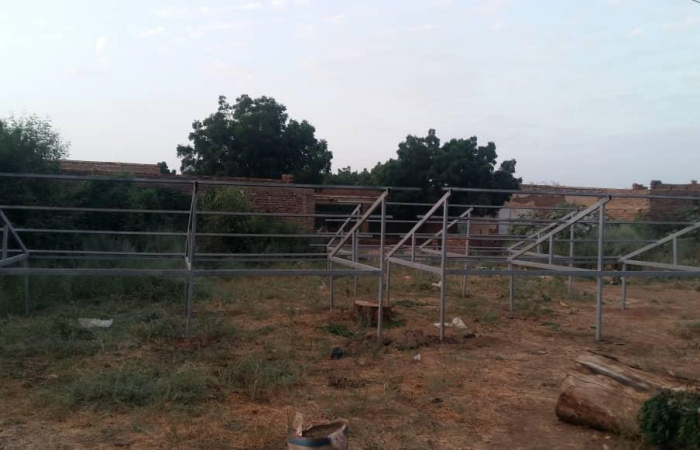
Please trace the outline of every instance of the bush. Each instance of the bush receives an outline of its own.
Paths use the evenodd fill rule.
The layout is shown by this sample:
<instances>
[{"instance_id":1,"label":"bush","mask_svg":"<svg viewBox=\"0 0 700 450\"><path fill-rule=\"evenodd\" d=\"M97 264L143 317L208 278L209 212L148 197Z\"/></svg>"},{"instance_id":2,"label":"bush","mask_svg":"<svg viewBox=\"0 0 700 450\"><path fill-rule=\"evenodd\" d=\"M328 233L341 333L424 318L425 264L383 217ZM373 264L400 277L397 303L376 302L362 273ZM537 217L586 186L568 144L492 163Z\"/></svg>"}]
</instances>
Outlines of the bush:
<instances>
[{"instance_id":1,"label":"bush","mask_svg":"<svg viewBox=\"0 0 700 450\"><path fill-rule=\"evenodd\" d=\"M309 240L301 238L241 237L203 237L197 242L205 251L225 253L237 252L242 253L306 252L310 251ZM299 226L279 218L264 216L238 216L206 215L201 231L211 233L271 234L294 234L299 233ZM208 191L201 201L201 211L238 212L252 212L245 190L239 188L229 187L219 187Z\"/></svg>"},{"instance_id":2,"label":"bush","mask_svg":"<svg viewBox=\"0 0 700 450\"><path fill-rule=\"evenodd\" d=\"M640 429L645 439L652 444L662 446L671 446L678 448L696 449L700 447L700 429L698 422L700 407L700 393L695 392L663 390L655 396L646 401L640 410L638 418Z\"/></svg>"}]
</instances>

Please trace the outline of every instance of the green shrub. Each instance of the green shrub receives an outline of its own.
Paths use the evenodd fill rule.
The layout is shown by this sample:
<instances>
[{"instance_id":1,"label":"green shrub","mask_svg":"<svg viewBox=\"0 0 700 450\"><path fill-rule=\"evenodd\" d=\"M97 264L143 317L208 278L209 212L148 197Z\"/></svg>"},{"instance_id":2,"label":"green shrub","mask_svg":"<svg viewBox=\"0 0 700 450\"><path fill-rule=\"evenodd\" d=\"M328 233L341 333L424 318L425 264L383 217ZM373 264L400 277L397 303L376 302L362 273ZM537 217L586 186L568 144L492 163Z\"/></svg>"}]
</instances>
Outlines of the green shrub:
<instances>
[{"instance_id":1,"label":"green shrub","mask_svg":"<svg viewBox=\"0 0 700 450\"><path fill-rule=\"evenodd\" d=\"M647 441L655 445L664 446L671 446L676 448L695 449L700 447L700 429L698 422L700 407L700 393L695 392L663 390L652 398L646 401L640 410L638 420L642 434Z\"/></svg>"},{"instance_id":2,"label":"green shrub","mask_svg":"<svg viewBox=\"0 0 700 450\"><path fill-rule=\"evenodd\" d=\"M244 253L303 252L310 251L309 240L301 238L245 237L203 237L197 241L205 251L227 253L235 252ZM201 231L208 233L279 234L294 234L299 233L299 227L295 224L276 217L262 216L243 216L205 215ZM252 212L246 192L242 189L233 187L220 187L207 191L201 202L201 211Z\"/></svg>"}]
</instances>

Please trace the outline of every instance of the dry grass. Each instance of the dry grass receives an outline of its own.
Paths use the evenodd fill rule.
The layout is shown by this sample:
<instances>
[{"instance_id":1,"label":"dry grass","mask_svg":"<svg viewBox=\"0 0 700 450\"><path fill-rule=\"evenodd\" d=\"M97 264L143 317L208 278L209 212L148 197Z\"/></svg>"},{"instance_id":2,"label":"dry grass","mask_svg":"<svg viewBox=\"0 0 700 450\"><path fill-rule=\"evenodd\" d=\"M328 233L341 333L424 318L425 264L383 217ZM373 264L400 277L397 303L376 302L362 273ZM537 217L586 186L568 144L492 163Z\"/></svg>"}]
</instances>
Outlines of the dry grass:
<instances>
[{"instance_id":1,"label":"dry grass","mask_svg":"<svg viewBox=\"0 0 700 450\"><path fill-rule=\"evenodd\" d=\"M578 282L573 298L567 297L566 286L557 280L518 280L516 311L507 311L507 280L496 278L469 278L469 299L459 297L459 279L450 280L447 318L460 317L469 325L467 330L449 329L444 344L437 340L438 293L428 277L395 268L391 292L396 317L380 343L375 336L374 329L356 320L352 307L351 280L336 280L336 309L329 312L327 279L259 279L220 281L195 306L192 338L185 340L181 298L146 302L136 299L46 310L29 319L12 317L0 323L0 448L52 447L207 448L283 448L290 418L298 410L311 422L343 417L350 421L350 437L353 448L603 448L637 448L635 442L558 422L553 412L562 377L576 355L592 348L629 359L655 371L670 367L686 376L700 378L697 292L689 285L650 284L629 286L630 311L617 309L618 288L605 288L609 301L604 318L604 343L593 342L593 284ZM74 325L77 317L113 317L116 323L108 330L86 331ZM366 279L360 285L361 299L376 299L376 282ZM348 354L337 360L328 358L332 347L341 346Z\"/></svg>"}]
</instances>

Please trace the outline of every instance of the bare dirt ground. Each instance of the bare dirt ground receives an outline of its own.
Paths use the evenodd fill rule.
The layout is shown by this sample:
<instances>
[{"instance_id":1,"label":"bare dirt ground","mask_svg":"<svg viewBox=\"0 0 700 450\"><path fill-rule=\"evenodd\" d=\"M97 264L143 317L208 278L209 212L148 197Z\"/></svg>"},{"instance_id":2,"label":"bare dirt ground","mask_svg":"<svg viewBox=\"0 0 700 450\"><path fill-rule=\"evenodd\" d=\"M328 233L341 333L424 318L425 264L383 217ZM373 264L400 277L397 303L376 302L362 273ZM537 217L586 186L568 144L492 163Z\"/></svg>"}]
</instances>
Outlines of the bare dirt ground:
<instances>
[{"instance_id":1,"label":"bare dirt ground","mask_svg":"<svg viewBox=\"0 0 700 450\"><path fill-rule=\"evenodd\" d=\"M337 282L337 310L327 310L327 286L324 280L307 281L262 279L219 283L217 294L197 305L198 316L208 312L223 317L237 329L233 336L187 341L152 338L98 350L88 355L57 359L0 351L0 361L4 366L0 388L0 448L284 448L285 434L294 411L302 412L309 423L342 417L350 421L350 447L365 449L624 449L645 448L639 441L562 423L555 417L554 410L561 383L574 358L589 349L613 355L652 371L668 371L691 378L700 378L700 295L691 282L660 282L629 285L629 311L619 309L619 286L607 286L602 343L594 343L594 283L577 281L575 294L568 299L563 283L550 279L518 280L518 309L512 313L507 310L507 280L496 278L469 279L469 298L459 298L458 280L451 281L447 318L461 317L469 329L449 329L445 343L437 342L438 290L412 272L395 271L392 289L394 320L382 343L376 340L373 329L354 320L349 280ZM66 380L81 380L96 367L105 371L128 363L159 366L162 374L179 364L198 364L212 377L203 399L185 405L171 399L145 405L62 402ZM254 355L264 364L250 366L247 382L225 383L221 368ZM298 375L289 382L272 386L264 361L284 361ZM376 295L375 281L363 280L359 297L370 300ZM328 357L333 346L341 346L348 354L337 361Z\"/></svg>"}]
</instances>

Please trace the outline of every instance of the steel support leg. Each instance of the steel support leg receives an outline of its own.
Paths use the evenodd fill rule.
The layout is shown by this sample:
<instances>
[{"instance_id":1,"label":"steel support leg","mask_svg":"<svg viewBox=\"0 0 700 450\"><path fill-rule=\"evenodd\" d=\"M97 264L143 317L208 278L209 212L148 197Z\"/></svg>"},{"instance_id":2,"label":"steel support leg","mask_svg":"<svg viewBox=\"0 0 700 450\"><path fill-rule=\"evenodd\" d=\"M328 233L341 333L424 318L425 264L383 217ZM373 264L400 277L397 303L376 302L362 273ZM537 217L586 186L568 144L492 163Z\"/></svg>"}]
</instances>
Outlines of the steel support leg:
<instances>
[{"instance_id":1,"label":"steel support leg","mask_svg":"<svg viewBox=\"0 0 700 450\"><path fill-rule=\"evenodd\" d=\"M677 237L674 237L672 241L673 259L673 263L674 265L678 265L678 241Z\"/></svg>"},{"instance_id":2,"label":"steel support leg","mask_svg":"<svg viewBox=\"0 0 700 450\"><path fill-rule=\"evenodd\" d=\"M466 234L467 236L465 240L465 258L466 258L463 266L465 271L468 270L469 264L468 259L470 252L470 235L471 229L470 224L471 212L467 215L468 219L466 222ZM462 297L467 297L467 276L465 273L462 277L462 281L461 292Z\"/></svg>"},{"instance_id":3,"label":"steel support leg","mask_svg":"<svg viewBox=\"0 0 700 450\"><path fill-rule=\"evenodd\" d=\"M352 245L353 247L353 261L358 263L359 259L359 248L358 235L357 230L353 235ZM358 287L358 277L354 275L353 284L353 297L357 299Z\"/></svg>"},{"instance_id":4,"label":"steel support leg","mask_svg":"<svg viewBox=\"0 0 700 450\"><path fill-rule=\"evenodd\" d=\"M574 231L575 226L573 223L570 228L569 247L569 267L574 267L574 256L575 254L574 247L575 229ZM573 287L574 277L570 275L568 278L568 295L570 299L572 295Z\"/></svg>"},{"instance_id":5,"label":"steel support leg","mask_svg":"<svg viewBox=\"0 0 700 450\"><path fill-rule=\"evenodd\" d=\"M448 220L448 203L449 199L445 198L443 206L442 233L441 260L441 277L440 282L441 286L440 295L440 312L439 316L440 328L440 341L444 341L445 331L446 307L447 277L446 278L447 263L447 243L448 229L447 224Z\"/></svg>"},{"instance_id":6,"label":"steel support leg","mask_svg":"<svg viewBox=\"0 0 700 450\"><path fill-rule=\"evenodd\" d=\"M509 308L512 313L514 311L514 307L515 285L515 279L514 275L510 275L509 278ZM509 262L508 266L508 270L513 270L513 264Z\"/></svg>"},{"instance_id":7,"label":"steel support leg","mask_svg":"<svg viewBox=\"0 0 700 450\"><path fill-rule=\"evenodd\" d=\"M330 274L329 280L330 300L329 298L330 304L330 310L332 311L334 308L334 276ZM328 263L328 269L331 270L333 269L333 263L329 258Z\"/></svg>"},{"instance_id":8,"label":"steel support leg","mask_svg":"<svg viewBox=\"0 0 700 450\"><path fill-rule=\"evenodd\" d=\"M383 327L384 288L385 264L386 263L385 256L385 246L386 224L386 198L384 198L381 203L381 214L380 237L379 260L380 271L379 275L378 298L377 327L377 333L378 339L382 339Z\"/></svg>"},{"instance_id":9,"label":"steel support leg","mask_svg":"<svg viewBox=\"0 0 700 450\"><path fill-rule=\"evenodd\" d=\"M621 278L621 298L622 296L621 306L622 310L626 310L627 308L627 277L623 275ZM627 264L623 263L622 267L622 271L625 272L627 269Z\"/></svg>"},{"instance_id":10,"label":"steel support leg","mask_svg":"<svg viewBox=\"0 0 700 450\"><path fill-rule=\"evenodd\" d=\"M391 264L388 260L386 263L386 277L385 300L384 300L386 305L389 306L390 304L390 297L391 275Z\"/></svg>"},{"instance_id":11,"label":"steel support leg","mask_svg":"<svg viewBox=\"0 0 700 450\"><path fill-rule=\"evenodd\" d=\"M190 335L192 312L193 306L194 284L195 279L194 274L196 247L197 212L197 198L198 184L196 181L193 186L192 197L191 215L188 244L188 249L189 271L187 283L186 314L186 335L188 339Z\"/></svg>"},{"instance_id":12,"label":"steel support leg","mask_svg":"<svg viewBox=\"0 0 700 450\"><path fill-rule=\"evenodd\" d=\"M595 340L599 342L602 338L602 321L603 299L603 295L604 281L601 273L604 267L604 250L605 228L605 205L601 205L599 209L598 240L598 262L597 291L596 314L596 319Z\"/></svg>"},{"instance_id":13,"label":"steel support leg","mask_svg":"<svg viewBox=\"0 0 700 450\"><path fill-rule=\"evenodd\" d=\"M3 234L2 243L2 248L1 259L7 259L8 246L9 230L8 226L6 224L2 229Z\"/></svg>"},{"instance_id":14,"label":"steel support leg","mask_svg":"<svg viewBox=\"0 0 700 450\"><path fill-rule=\"evenodd\" d=\"M29 316L31 311L30 302L29 278L29 275L25 275L24 278L25 301L25 316ZM28 258L23 261L23 267L28 270L29 267L29 262Z\"/></svg>"}]
</instances>

